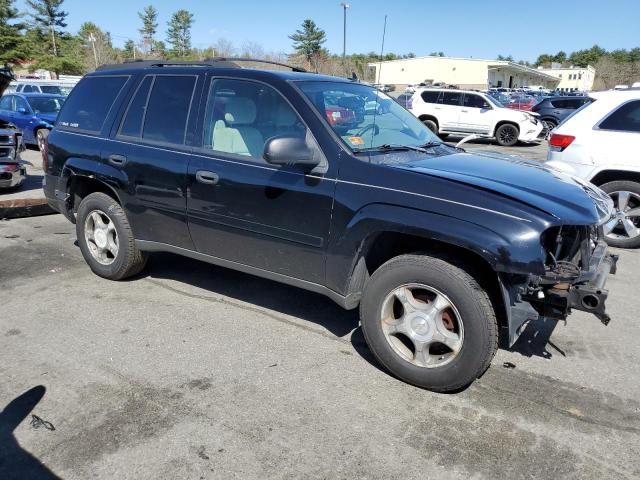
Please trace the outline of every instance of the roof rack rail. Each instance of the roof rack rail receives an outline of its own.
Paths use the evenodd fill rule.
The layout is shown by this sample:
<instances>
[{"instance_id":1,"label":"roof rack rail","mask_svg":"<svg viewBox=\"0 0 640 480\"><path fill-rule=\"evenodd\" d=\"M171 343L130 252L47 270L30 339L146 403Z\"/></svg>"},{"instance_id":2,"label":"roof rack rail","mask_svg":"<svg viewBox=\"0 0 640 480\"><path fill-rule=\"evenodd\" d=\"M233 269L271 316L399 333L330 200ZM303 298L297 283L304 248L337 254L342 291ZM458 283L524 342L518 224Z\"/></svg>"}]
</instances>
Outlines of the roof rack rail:
<instances>
[{"instance_id":1,"label":"roof rack rail","mask_svg":"<svg viewBox=\"0 0 640 480\"><path fill-rule=\"evenodd\" d=\"M96 70L98 71L118 69L145 68L161 67L184 66L197 66L208 67L215 66L223 68L243 68L236 63L241 62L261 63L289 68L295 72L307 73L306 69L274 61L250 58L222 57L214 57L199 61L178 61L156 60L127 60L119 64L107 64L99 66Z\"/></svg>"}]
</instances>

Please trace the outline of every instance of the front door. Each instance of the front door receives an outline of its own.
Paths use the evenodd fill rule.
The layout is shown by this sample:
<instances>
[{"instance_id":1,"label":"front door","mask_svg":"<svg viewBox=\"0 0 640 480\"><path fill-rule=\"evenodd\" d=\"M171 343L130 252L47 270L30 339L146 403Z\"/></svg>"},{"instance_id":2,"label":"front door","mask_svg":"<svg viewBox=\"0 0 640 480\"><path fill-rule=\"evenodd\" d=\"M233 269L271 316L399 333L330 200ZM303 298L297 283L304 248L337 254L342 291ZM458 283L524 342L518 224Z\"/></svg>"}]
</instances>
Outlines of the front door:
<instances>
[{"instance_id":1,"label":"front door","mask_svg":"<svg viewBox=\"0 0 640 480\"><path fill-rule=\"evenodd\" d=\"M463 101L463 105L459 118L460 128L473 133L488 133L491 128L492 106L481 95L465 93Z\"/></svg>"},{"instance_id":2,"label":"front door","mask_svg":"<svg viewBox=\"0 0 640 480\"><path fill-rule=\"evenodd\" d=\"M198 252L272 272L317 283L324 283L324 262L335 183L326 178L327 165L326 158L314 171L306 173L298 168L272 165L263 160L264 142L271 137L283 135L305 138L308 146L322 155L310 131L297 113L278 91L262 83L244 80L219 78L211 80L201 121L201 146L195 149L188 171L189 179L188 218L191 235Z\"/></svg>"}]
</instances>

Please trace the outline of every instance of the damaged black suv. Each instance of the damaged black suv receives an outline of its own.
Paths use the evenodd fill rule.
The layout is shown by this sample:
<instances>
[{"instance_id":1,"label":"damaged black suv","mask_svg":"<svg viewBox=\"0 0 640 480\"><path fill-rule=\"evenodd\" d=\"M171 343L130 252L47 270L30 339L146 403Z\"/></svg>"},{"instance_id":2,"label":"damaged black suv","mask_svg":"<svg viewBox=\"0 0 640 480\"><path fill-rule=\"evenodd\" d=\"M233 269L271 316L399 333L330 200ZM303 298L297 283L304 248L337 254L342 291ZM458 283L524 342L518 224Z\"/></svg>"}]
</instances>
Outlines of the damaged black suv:
<instances>
[{"instance_id":1,"label":"damaged black suv","mask_svg":"<svg viewBox=\"0 0 640 480\"><path fill-rule=\"evenodd\" d=\"M45 191L50 205L76 224L79 247L91 270L103 277L116 280L140 273L150 252L171 252L279 281L326 295L346 309L359 308L364 335L375 357L393 374L410 383L438 391L455 390L469 384L487 369L497 348L499 333L512 345L528 321L541 316L562 320L574 309L591 312L606 324L604 283L617 262L599 236L599 227L613 215L610 197L593 186L533 162L491 154L472 154L440 142L421 122L383 93L357 82L271 66L272 70L249 68L246 60L215 59L200 63L143 62L106 66L82 79L67 100L43 150L46 173Z\"/></svg>"}]
</instances>

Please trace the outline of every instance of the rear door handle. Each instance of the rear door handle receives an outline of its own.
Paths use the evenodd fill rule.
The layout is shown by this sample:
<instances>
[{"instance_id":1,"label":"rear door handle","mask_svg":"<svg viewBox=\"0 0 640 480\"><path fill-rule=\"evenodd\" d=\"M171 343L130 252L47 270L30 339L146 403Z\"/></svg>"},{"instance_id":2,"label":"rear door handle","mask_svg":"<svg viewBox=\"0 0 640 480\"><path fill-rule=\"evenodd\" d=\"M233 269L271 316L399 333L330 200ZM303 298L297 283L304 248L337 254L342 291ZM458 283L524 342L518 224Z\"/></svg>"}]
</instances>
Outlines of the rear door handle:
<instances>
[{"instance_id":1,"label":"rear door handle","mask_svg":"<svg viewBox=\"0 0 640 480\"><path fill-rule=\"evenodd\" d=\"M218 183L219 179L219 175L213 172L209 171L200 170L196 172L196 180L201 183L214 185Z\"/></svg>"},{"instance_id":2,"label":"rear door handle","mask_svg":"<svg viewBox=\"0 0 640 480\"><path fill-rule=\"evenodd\" d=\"M127 158L125 156L121 155L113 154L108 157L108 161L113 165L119 166L123 166L127 162Z\"/></svg>"}]
</instances>

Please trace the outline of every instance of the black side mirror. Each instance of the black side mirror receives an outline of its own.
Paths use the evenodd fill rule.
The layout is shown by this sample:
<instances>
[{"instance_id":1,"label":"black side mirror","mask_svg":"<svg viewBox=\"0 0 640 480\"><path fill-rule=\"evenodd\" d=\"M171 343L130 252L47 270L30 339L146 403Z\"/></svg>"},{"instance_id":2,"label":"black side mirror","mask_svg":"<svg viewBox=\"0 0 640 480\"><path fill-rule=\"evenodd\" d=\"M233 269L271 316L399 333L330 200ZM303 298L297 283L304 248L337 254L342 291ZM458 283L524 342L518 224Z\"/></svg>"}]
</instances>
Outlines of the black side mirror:
<instances>
[{"instance_id":1,"label":"black side mirror","mask_svg":"<svg viewBox=\"0 0 640 480\"><path fill-rule=\"evenodd\" d=\"M318 156L307 144L304 138L292 136L277 136L269 139L266 143L264 149L263 158L269 163L274 165L291 166L299 166L308 171L316 167L320 162Z\"/></svg>"}]
</instances>

